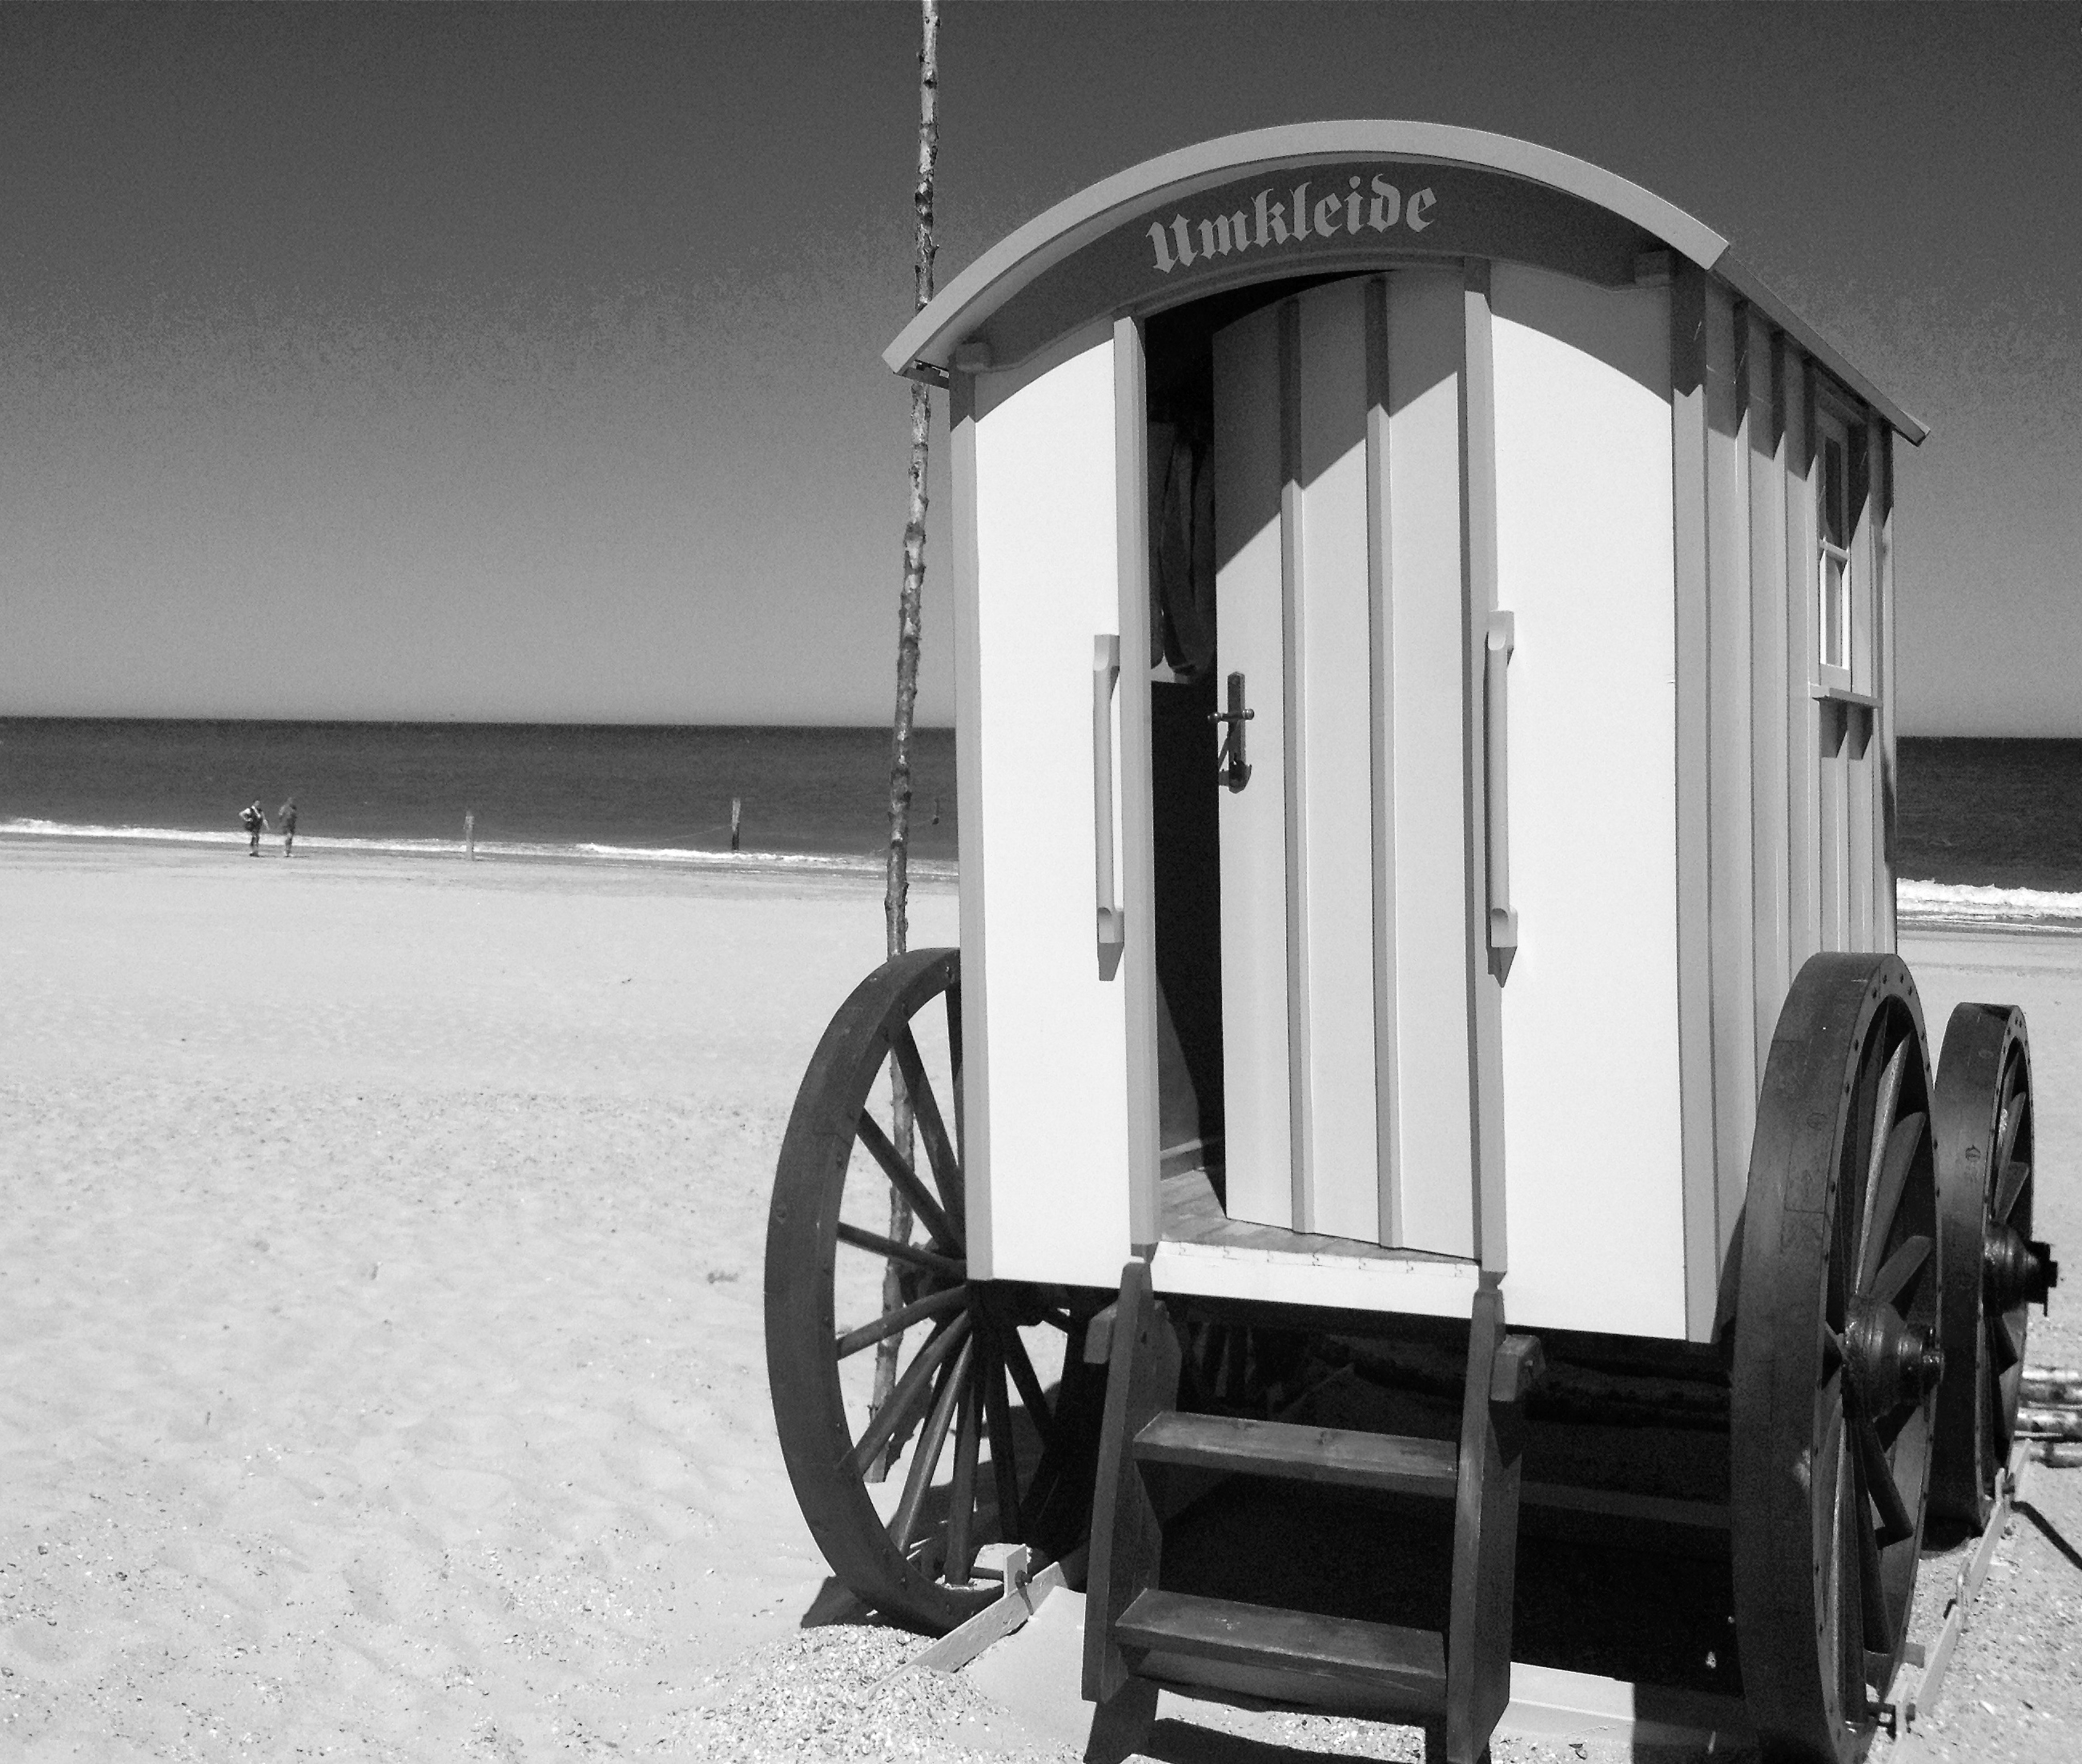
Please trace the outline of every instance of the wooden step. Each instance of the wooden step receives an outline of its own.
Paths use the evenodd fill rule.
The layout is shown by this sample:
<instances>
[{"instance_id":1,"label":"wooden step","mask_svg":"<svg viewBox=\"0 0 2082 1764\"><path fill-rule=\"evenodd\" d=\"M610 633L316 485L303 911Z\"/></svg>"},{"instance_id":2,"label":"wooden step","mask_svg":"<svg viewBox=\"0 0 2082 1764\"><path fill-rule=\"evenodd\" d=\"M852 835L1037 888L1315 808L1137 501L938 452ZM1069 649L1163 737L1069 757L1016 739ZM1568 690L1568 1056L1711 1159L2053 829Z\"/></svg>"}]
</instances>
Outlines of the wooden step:
<instances>
[{"instance_id":1,"label":"wooden step","mask_svg":"<svg viewBox=\"0 0 2082 1764\"><path fill-rule=\"evenodd\" d=\"M1206 1661L1281 1674L1299 1674L1327 1686L1364 1692L1370 1698L1416 1712L1443 1708L1446 1683L1444 1644L1439 1633L1150 1589L1139 1593L1114 1626L1114 1641L1123 1649L1137 1650L1157 1671L1166 1662L1148 1662L1152 1655Z\"/></svg>"},{"instance_id":2,"label":"wooden step","mask_svg":"<svg viewBox=\"0 0 2082 1764\"><path fill-rule=\"evenodd\" d=\"M1166 1412L1156 1415L1136 1434L1132 1453L1140 1462L1451 1499L1456 1492L1458 1450L1448 1442L1242 1418Z\"/></svg>"}]
</instances>

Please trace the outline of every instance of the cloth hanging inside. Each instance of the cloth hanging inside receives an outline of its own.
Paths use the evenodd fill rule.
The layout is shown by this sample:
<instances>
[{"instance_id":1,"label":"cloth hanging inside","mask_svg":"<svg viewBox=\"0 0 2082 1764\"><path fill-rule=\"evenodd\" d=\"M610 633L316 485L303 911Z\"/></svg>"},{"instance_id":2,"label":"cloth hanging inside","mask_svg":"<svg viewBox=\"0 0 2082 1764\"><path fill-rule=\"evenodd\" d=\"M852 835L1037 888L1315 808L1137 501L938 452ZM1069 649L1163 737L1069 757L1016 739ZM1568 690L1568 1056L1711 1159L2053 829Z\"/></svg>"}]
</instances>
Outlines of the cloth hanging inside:
<instances>
[{"instance_id":1,"label":"cloth hanging inside","mask_svg":"<svg viewBox=\"0 0 2082 1764\"><path fill-rule=\"evenodd\" d=\"M1168 664L1177 680L1187 684L1204 677L1214 665L1216 646L1216 590L1213 474L1206 448L1196 446L1174 423L1152 421L1148 426L1149 498L1150 665Z\"/></svg>"}]
</instances>

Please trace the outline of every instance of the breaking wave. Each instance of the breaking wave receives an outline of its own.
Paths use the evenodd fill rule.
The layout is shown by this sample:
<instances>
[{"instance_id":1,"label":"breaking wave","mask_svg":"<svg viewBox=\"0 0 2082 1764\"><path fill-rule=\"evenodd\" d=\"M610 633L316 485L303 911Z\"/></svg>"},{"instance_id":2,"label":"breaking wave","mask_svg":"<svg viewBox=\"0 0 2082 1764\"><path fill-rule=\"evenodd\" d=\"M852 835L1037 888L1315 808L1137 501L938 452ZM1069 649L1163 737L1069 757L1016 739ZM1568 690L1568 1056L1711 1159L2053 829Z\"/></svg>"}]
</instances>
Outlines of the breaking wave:
<instances>
[{"instance_id":1,"label":"breaking wave","mask_svg":"<svg viewBox=\"0 0 2082 1764\"><path fill-rule=\"evenodd\" d=\"M596 842L550 843L478 840L474 848L478 858L638 864L721 873L781 873L881 878L885 861L882 853L805 853L746 851L734 853L686 848L621 845ZM238 848L248 844L244 831L155 827L70 824L32 818L0 819L0 836L140 842ZM458 859L467 854L461 840L332 836L298 834L298 850ZM912 858L908 867L912 878L923 881L952 881L959 866L946 861ZM280 836L263 836L263 846L272 851Z\"/></svg>"},{"instance_id":2,"label":"breaking wave","mask_svg":"<svg viewBox=\"0 0 2082 1764\"><path fill-rule=\"evenodd\" d=\"M1896 920L1903 925L2017 927L2082 933L2082 894L1902 879L1896 886Z\"/></svg>"}]
</instances>

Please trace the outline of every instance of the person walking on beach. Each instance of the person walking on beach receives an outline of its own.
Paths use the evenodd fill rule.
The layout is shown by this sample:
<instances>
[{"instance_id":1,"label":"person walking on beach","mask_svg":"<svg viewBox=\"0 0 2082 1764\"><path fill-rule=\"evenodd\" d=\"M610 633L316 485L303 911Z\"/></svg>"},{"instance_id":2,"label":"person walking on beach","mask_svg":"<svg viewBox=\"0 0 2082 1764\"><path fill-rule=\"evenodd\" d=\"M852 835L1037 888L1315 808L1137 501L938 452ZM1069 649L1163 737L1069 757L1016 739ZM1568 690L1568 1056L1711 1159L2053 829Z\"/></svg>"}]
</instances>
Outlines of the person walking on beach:
<instances>
[{"instance_id":1,"label":"person walking on beach","mask_svg":"<svg viewBox=\"0 0 2082 1764\"><path fill-rule=\"evenodd\" d=\"M259 844L262 832L266 830L266 818L259 801L257 798L240 815L240 822L248 832L250 840L249 857L259 856Z\"/></svg>"},{"instance_id":2,"label":"person walking on beach","mask_svg":"<svg viewBox=\"0 0 2082 1764\"><path fill-rule=\"evenodd\" d=\"M283 848L285 858L291 855L296 830L297 810L293 798L285 801L278 811L278 819L283 837Z\"/></svg>"}]
</instances>

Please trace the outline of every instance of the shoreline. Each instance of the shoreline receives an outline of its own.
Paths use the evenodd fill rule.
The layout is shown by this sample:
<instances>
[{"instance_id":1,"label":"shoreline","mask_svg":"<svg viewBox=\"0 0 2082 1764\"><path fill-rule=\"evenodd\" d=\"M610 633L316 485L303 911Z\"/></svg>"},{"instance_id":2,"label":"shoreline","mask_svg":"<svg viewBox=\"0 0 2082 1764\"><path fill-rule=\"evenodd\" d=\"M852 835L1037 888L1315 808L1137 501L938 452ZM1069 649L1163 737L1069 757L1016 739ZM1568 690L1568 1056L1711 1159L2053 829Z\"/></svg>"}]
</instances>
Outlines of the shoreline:
<instances>
[{"instance_id":1,"label":"shoreline","mask_svg":"<svg viewBox=\"0 0 2082 1764\"><path fill-rule=\"evenodd\" d=\"M538 869L565 876L651 876L663 881L767 884L791 882L810 887L883 886L886 874L883 855L714 851L587 844L569 846L480 840L472 857L461 840L380 840L299 834L293 859L333 874L386 873L457 878ZM0 825L0 868L50 861L85 861L91 868L120 867L126 862L201 869L247 851L246 834L173 830L32 830ZM952 892L956 881L956 866L942 860L912 858L908 870L913 890ZM280 835L263 834L259 857L281 864Z\"/></svg>"}]
</instances>

